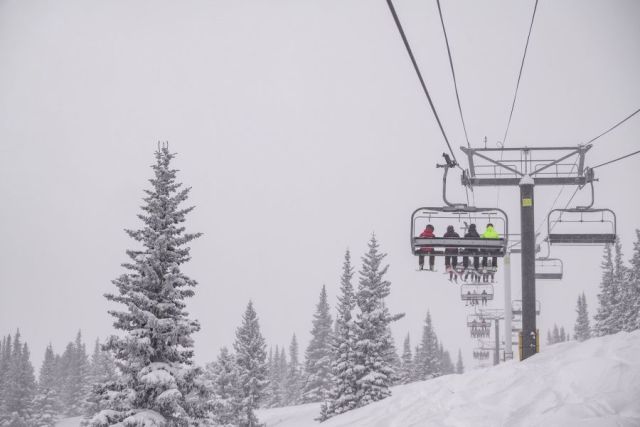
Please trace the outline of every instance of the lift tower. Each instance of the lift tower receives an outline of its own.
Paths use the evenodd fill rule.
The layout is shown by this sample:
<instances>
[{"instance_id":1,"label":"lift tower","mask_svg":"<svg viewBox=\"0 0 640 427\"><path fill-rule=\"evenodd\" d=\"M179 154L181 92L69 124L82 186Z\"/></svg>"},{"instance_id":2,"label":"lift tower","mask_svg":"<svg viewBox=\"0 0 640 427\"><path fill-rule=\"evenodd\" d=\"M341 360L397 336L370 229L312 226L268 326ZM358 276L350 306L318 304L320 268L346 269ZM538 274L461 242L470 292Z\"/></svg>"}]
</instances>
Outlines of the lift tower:
<instances>
[{"instance_id":1,"label":"lift tower","mask_svg":"<svg viewBox=\"0 0 640 427\"><path fill-rule=\"evenodd\" d=\"M536 353L536 313L535 258L534 187L540 185L576 185L581 187L594 181L593 170L585 167L585 155L592 145L579 145L572 147L563 147L475 148L459 147L467 155L469 167L462 175L462 184L468 186L518 186L520 190L521 236L522 304L522 330L523 360Z\"/></svg>"}]
</instances>

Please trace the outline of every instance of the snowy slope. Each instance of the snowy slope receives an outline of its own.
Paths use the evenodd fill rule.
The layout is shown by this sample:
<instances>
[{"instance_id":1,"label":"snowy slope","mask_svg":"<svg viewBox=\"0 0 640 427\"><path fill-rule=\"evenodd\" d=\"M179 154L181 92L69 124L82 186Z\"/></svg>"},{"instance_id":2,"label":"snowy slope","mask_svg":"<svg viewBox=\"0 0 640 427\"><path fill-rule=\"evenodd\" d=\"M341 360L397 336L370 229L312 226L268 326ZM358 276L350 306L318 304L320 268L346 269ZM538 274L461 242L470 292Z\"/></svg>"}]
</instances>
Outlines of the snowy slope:
<instances>
[{"instance_id":1,"label":"snowy slope","mask_svg":"<svg viewBox=\"0 0 640 427\"><path fill-rule=\"evenodd\" d=\"M432 380L395 387L390 398L331 419L321 425L313 420L319 414L319 404L313 404L259 411L258 417L269 427L351 427L484 426L605 427L612 426L625 427L640 426L640 330L632 333L621 333L611 336L592 339L582 343L570 342L547 347L546 351L522 363L510 362L495 367L477 370L461 375L449 375ZM58 423L59 427L74 427L79 425L79 417Z\"/></svg>"},{"instance_id":2,"label":"snowy slope","mask_svg":"<svg viewBox=\"0 0 640 427\"><path fill-rule=\"evenodd\" d=\"M331 419L320 426L329 427L490 426L564 426L596 427L617 426L640 426L640 331L588 340L584 343L572 342L554 345L523 363L511 362L495 367L470 372L463 375L451 375L428 381L395 387L391 398ZM290 427L319 426L313 419L318 413L318 405L304 405L296 407L282 408L260 411L259 417L267 426Z\"/></svg>"}]
</instances>

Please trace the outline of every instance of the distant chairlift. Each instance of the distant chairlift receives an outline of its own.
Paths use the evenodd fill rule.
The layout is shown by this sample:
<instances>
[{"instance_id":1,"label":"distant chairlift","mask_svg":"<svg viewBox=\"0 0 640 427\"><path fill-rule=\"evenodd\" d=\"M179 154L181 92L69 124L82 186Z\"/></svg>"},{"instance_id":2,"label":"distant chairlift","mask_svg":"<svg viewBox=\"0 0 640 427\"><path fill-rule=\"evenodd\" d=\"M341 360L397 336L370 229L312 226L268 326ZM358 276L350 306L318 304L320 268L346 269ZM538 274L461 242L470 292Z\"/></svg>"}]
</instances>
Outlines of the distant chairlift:
<instances>
[{"instance_id":1,"label":"distant chairlift","mask_svg":"<svg viewBox=\"0 0 640 427\"><path fill-rule=\"evenodd\" d=\"M588 206L584 206L568 209L554 209L550 211L547 218L548 232L548 240L550 244L563 245L597 245L610 244L616 242L616 215L611 209L600 209L592 208L594 200L594 195L593 182L591 182L591 202Z\"/></svg>"},{"instance_id":2,"label":"distant chairlift","mask_svg":"<svg viewBox=\"0 0 640 427\"><path fill-rule=\"evenodd\" d=\"M563 277L563 264L561 259L555 258L537 258L535 261L535 278L541 280L561 280Z\"/></svg>"},{"instance_id":3,"label":"distant chairlift","mask_svg":"<svg viewBox=\"0 0 640 427\"><path fill-rule=\"evenodd\" d=\"M461 301L472 301L493 300L494 296L494 289L493 285L489 284L462 284L461 287Z\"/></svg>"},{"instance_id":4,"label":"distant chairlift","mask_svg":"<svg viewBox=\"0 0 640 427\"><path fill-rule=\"evenodd\" d=\"M513 300L512 303L512 314L515 316L521 315L523 314L522 309L522 301L520 300ZM540 315L540 311L541 305L539 300L536 300L536 315Z\"/></svg>"}]
</instances>

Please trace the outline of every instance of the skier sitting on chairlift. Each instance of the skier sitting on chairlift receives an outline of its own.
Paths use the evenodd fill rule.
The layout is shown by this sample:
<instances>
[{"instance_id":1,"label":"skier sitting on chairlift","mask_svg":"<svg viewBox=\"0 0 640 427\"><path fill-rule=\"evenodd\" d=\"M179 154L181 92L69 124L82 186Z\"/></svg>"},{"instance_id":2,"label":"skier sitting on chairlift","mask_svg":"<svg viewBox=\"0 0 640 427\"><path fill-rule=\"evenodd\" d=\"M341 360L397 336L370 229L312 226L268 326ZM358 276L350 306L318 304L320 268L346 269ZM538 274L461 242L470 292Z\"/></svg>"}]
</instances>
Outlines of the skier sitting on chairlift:
<instances>
[{"instance_id":1,"label":"skier sitting on chairlift","mask_svg":"<svg viewBox=\"0 0 640 427\"><path fill-rule=\"evenodd\" d=\"M457 260L458 247L446 247L445 250L445 254L457 254L455 255L445 255L445 265L446 269L449 273L449 280L455 279L456 284L457 282L457 274L455 270L457 266ZM454 230L454 225L449 225L446 232L443 237L446 238L460 238L459 234Z\"/></svg>"},{"instance_id":2,"label":"skier sitting on chairlift","mask_svg":"<svg viewBox=\"0 0 640 427\"><path fill-rule=\"evenodd\" d=\"M485 256L482 261L482 265L484 274L483 276L484 282L488 282L488 276L491 275L491 281L494 282L494 275L497 270L497 257L493 257L490 271L487 264L489 258ZM480 237L483 239L499 239L500 237L498 233L494 228L493 223L488 223L485 231Z\"/></svg>"},{"instance_id":3,"label":"skier sitting on chairlift","mask_svg":"<svg viewBox=\"0 0 640 427\"><path fill-rule=\"evenodd\" d=\"M463 266L465 270L465 275L464 280L466 281L470 273L474 281L479 281L479 274L480 264L479 257L475 256L473 258L473 262L474 272L470 272L469 265L469 256L463 256ZM464 237L467 238L472 238L476 239L480 238L476 228L476 224L470 224L467 232ZM478 251L474 249L466 249L464 253L473 253Z\"/></svg>"},{"instance_id":4,"label":"skier sitting on chairlift","mask_svg":"<svg viewBox=\"0 0 640 427\"><path fill-rule=\"evenodd\" d=\"M434 228L430 223L425 228L425 230L420 234L419 238L433 238L436 236L433 234ZM429 258L429 270L434 271L435 258L432 254ZM422 270L424 269L424 259L425 255L419 254L419 269ZM419 252L424 253L428 253L433 252L433 248L428 247L424 248L424 247L419 249Z\"/></svg>"}]
</instances>

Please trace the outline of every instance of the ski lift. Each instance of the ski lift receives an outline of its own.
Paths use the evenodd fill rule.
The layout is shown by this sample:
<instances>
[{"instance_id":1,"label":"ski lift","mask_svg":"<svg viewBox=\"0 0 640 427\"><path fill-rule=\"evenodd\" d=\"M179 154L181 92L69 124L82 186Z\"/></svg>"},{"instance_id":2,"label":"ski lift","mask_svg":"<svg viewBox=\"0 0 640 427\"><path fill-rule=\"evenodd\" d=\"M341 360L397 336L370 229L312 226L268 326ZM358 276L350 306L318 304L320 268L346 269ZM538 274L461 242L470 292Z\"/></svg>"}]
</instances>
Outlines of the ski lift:
<instances>
[{"instance_id":1,"label":"ski lift","mask_svg":"<svg viewBox=\"0 0 640 427\"><path fill-rule=\"evenodd\" d=\"M461 287L461 301L472 301L493 300L494 296L494 290L493 285L489 284L462 284Z\"/></svg>"},{"instance_id":2,"label":"ski lift","mask_svg":"<svg viewBox=\"0 0 640 427\"><path fill-rule=\"evenodd\" d=\"M523 314L522 307L522 301L520 300L513 300L512 303L512 314L515 315L521 315ZM539 300L536 300L536 315L540 315L540 311L541 305Z\"/></svg>"},{"instance_id":3,"label":"ski lift","mask_svg":"<svg viewBox=\"0 0 640 427\"><path fill-rule=\"evenodd\" d=\"M547 258L537 258L535 261L535 278L542 280L561 280L563 277L563 264L561 259L555 258Z\"/></svg>"},{"instance_id":4,"label":"ski lift","mask_svg":"<svg viewBox=\"0 0 640 427\"><path fill-rule=\"evenodd\" d=\"M480 208L463 205L440 207L422 207L415 210L412 215L411 220L410 239L412 254L418 256L445 256L503 257L507 248L507 238L492 239L470 238L447 238L441 237L425 238L419 237L420 232L429 224L434 225L435 230L446 230L447 226L457 224L463 236L471 223L482 224L491 223L501 236L506 236L508 232L508 219L506 213L500 209L492 208ZM454 253L445 253L445 249L453 249Z\"/></svg>"},{"instance_id":5,"label":"ski lift","mask_svg":"<svg viewBox=\"0 0 640 427\"><path fill-rule=\"evenodd\" d=\"M599 245L616 243L616 215L611 209L601 208L593 208L594 194L593 181L591 181L591 203L587 206L580 206L568 209L554 209L550 211L547 217L548 235L548 242L551 244L568 245Z\"/></svg>"},{"instance_id":6,"label":"ski lift","mask_svg":"<svg viewBox=\"0 0 640 427\"><path fill-rule=\"evenodd\" d=\"M446 256L503 257L507 249L508 237L508 218L505 212L498 208L481 208L460 204L449 203L446 196L446 187L448 170L458 165L444 153L445 163L436 167L444 168L443 181L443 200L446 206L440 207L421 207L412 212L410 230L410 242L412 254L418 256ZM502 238L494 239L466 238L446 238L442 237L424 238L419 236L429 223L434 226L435 232L442 235L449 225L457 224L463 237L471 222L482 226L491 223Z\"/></svg>"}]
</instances>

